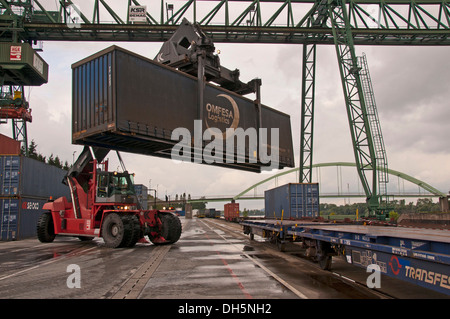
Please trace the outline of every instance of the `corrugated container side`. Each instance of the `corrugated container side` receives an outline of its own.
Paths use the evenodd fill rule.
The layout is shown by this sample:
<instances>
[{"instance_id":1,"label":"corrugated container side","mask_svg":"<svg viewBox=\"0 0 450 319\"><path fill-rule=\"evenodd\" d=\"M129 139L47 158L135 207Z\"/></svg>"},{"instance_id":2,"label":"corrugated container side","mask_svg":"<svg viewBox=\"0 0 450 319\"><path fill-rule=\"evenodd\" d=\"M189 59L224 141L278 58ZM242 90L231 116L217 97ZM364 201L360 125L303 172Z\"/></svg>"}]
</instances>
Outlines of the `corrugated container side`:
<instances>
[{"instance_id":1,"label":"corrugated container side","mask_svg":"<svg viewBox=\"0 0 450 319\"><path fill-rule=\"evenodd\" d=\"M264 194L265 202L265 218L284 219L290 219L289 198L289 188L284 185L273 189L265 191L265 196Z\"/></svg>"},{"instance_id":2,"label":"corrugated container side","mask_svg":"<svg viewBox=\"0 0 450 319\"><path fill-rule=\"evenodd\" d=\"M193 77L121 48L113 46L72 65L73 75L72 142L78 144L100 146L128 152L170 158L172 148L177 142L171 139L172 132L178 128L188 128L193 141L194 133L194 121L200 117L197 102L197 79ZM210 127L216 127L224 132L227 127L238 127L243 129L258 128L257 119L257 108L254 101L207 83L204 92L204 96L202 133ZM263 105L261 115L263 128L268 128L268 145L270 154L270 128L279 128L279 166L294 166L290 116ZM246 146L247 163L224 163L213 162L217 165L255 171L259 171L261 164L248 163L248 146ZM203 146L208 145L210 141L203 141ZM225 156L216 148L221 157Z\"/></svg>"},{"instance_id":3,"label":"corrugated container side","mask_svg":"<svg viewBox=\"0 0 450 319\"><path fill-rule=\"evenodd\" d=\"M300 219L306 217L311 217L311 218L319 216L319 199L318 184L290 184L290 206L291 204L290 217L292 219Z\"/></svg>"},{"instance_id":4,"label":"corrugated container side","mask_svg":"<svg viewBox=\"0 0 450 319\"><path fill-rule=\"evenodd\" d=\"M19 156L2 156L1 167L0 171L2 176L1 182L2 182L0 190L0 196L18 196L20 193L20 173L21 161Z\"/></svg>"},{"instance_id":5,"label":"corrugated container side","mask_svg":"<svg viewBox=\"0 0 450 319\"><path fill-rule=\"evenodd\" d=\"M74 132L80 132L87 134L104 131L108 129L108 125L115 127L116 104L113 98L114 78L112 74L113 70L113 52L102 54L80 66L73 69L73 75L72 130Z\"/></svg>"},{"instance_id":6,"label":"corrugated container side","mask_svg":"<svg viewBox=\"0 0 450 319\"><path fill-rule=\"evenodd\" d=\"M20 142L10 138L2 134L0 134L0 155L19 155L20 153Z\"/></svg>"},{"instance_id":7,"label":"corrugated container side","mask_svg":"<svg viewBox=\"0 0 450 319\"><path fill-rule=\"evenodd\" d=\"M226 220L232 221L237 219L238 217L239 219L239 203L228 203L224 205L224 216Z\"/></svg>"},{"instance_id":8,"label":"corrugated container side","mask_svg":"<svg viewBox=\"0 0 450 319\"><path fill-rule=\"evenodd\" d=\"M17 199L10 198L8 199L0 199L0 218L1 216L0 224L1 222L0 228L1 234L0 238L4 241L9 240L13 240L17 239L18 231L18 224L19 204Z\"/></svg>"},{"instance_id":9,"label":"corrugated container side","mask_svg":"<svg viewBox=\"0 0 450 319\"><path fill-rule=\"evenodd\" d=\"M265 218L282 219L291 219L314 218L319 216L319 192L317 183L290 183L265 191Z\"/></svg>"},{"instance_id":10,"label":"corrugated container side","mask_svg":"<svg viewBox=\"0 0 450 319\"><path fill-rule=\"evenodd\" d=\"M23 239L37 236L36 230L38 219L43 212L42 207L48 200L44 198L31 198L25 197L15 198L12 197L0 199L0 211L1 223L0 227L1 233L1 239L2 241Z\"/></svg>"},{"instance_id":11,"label":"corrugated container side","mask_svg":"<svg viewBox=\"0 0 450 319\"><path fill-rule=\"evenodd\" d=\"M0 196L10 196L49 197L57 198L63 196L70 197L68 186L63 184L62 182L67 172L54 166L46 164L37 160L22 156L1 156L0 166Z\"/></svg>"}]
</instances>

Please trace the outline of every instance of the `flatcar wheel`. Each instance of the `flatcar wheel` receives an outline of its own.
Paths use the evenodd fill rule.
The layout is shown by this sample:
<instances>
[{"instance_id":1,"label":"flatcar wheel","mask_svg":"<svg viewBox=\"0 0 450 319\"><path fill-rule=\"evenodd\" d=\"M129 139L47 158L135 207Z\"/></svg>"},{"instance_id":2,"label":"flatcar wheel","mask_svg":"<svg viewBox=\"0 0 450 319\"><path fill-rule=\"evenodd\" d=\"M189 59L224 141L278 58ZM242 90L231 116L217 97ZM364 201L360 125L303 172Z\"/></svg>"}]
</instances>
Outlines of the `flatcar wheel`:
<instances>
[{"instance_id":1,"label":"flatcar wheel","mask_svg":"<svg viewBox=\"0 0 450 319\"><path fill-rule=\"evenodd\" d=\"M320 268L324 270L331 270L332 260L332 256L322 256L318 258L318 263Z\"/></svg>"},{"instance_id":2,"label":"flatcar wheel","mask_svg":"<svg viewBox=\"0 0 450 319\"><path fill-rule=\"evenodd\" d=\"M277 242L276 242L278 250L281 252L285 252L285 243L282 241L278 239L277 238Z\"/></svg>"}]
</instances>

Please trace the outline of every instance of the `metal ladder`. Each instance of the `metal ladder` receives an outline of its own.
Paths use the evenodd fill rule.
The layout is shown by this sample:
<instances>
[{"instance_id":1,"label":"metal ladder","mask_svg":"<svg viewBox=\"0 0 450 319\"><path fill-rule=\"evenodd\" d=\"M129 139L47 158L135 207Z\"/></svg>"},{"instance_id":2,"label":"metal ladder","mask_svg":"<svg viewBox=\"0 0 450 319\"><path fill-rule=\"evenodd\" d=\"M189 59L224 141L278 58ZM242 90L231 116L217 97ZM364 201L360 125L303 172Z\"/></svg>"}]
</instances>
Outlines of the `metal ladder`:
<instances>
[{"instance_id":1,"label":"metal ladder","mask_svg":"<svg viewBox=\"0 0 450 319\"><path fill-rule=\"evenodd\" d=\"M375 152L378 181L378 194L380 197L380 206L383 207L388 205L389 201L387 194L387 185L389 181L388 166L386 152L379 119L373 88L368 66L366 55L363 53L362 57L358 57L358 67L360 68L359 72L363 93L367 111L367 116L369 121Z\"/></svg>"}]
</instances>

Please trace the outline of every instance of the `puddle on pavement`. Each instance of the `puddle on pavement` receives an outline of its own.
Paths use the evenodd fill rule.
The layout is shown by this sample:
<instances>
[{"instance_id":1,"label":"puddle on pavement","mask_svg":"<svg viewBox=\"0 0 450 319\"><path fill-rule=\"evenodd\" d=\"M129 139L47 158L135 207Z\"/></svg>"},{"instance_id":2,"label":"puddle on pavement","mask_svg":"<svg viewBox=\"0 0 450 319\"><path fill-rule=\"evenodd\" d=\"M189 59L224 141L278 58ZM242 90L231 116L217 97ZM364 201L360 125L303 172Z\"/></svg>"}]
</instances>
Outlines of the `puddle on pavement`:
<instances>
[{"instance_id":1,"label":"puddle on pavement","mask_svg":"<svg viewBox=\"0 0 450 319\"><path fill-rule=\"evenodd\" d=\"M196 260L218 260L222 259L231 260L239 260L245 258L245 256L237 254L227 254L224 256L225 255L216 254L212 254L212 255L196 257L191 257L191 259Z\"/></svg>"},{"instance_id":2,"label":"puddle on pavement","mask_svg":"<svg viewBox=\"0 0 450 319\"><path fill-rule=\"evenodd\" d=\"M194 228L187 230L183 230L181 237L182 238L194 236L199 235L206 233L206 231L200 228Z\"/></svg>"},{"instance_id":3,"label":"puddle on pavement","mask_svg":"<svg viewBox=\"0 0 450 319\"><path fill-rule=\"evenodd\" d=\"M207 251L223 253L235 253L241 251L242 249L241 245L237 244L231 246L226 244L209 244L205 245L185 246L179 246L181 252L203 252Z\"/></svg>"},{"instance_id":4,"label":"puddle on pavement","mask_svg":"<svg viewBox=\"0 0 450 319\"><path fill-rule=\"evenodd\" d=\"M225 233L225 232L219 229L214 229L214 232L218 234L219 235L224 235Z\"/></svg>"}]
</instances>

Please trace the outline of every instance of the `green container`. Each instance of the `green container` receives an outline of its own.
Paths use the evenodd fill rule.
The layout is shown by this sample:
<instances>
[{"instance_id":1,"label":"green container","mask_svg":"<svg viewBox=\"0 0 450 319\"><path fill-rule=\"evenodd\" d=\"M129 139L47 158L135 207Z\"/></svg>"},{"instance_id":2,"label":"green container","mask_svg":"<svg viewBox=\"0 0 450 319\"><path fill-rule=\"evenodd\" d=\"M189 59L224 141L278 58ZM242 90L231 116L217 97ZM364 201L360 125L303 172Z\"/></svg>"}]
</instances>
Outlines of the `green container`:
<instances>
[{"instance_id":1,"label":"green container","mask_svg":"<svg viewBox=\"0 0 450 319\"><path fill-rule=\"evenodd\" d=\"M0 66L4 72L4 76L3 85L12 85L39 86L48 82L48 65L36 52L28 43L0 43Z\"/></svg>"}]
</instances>

